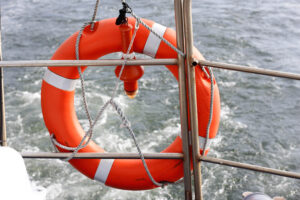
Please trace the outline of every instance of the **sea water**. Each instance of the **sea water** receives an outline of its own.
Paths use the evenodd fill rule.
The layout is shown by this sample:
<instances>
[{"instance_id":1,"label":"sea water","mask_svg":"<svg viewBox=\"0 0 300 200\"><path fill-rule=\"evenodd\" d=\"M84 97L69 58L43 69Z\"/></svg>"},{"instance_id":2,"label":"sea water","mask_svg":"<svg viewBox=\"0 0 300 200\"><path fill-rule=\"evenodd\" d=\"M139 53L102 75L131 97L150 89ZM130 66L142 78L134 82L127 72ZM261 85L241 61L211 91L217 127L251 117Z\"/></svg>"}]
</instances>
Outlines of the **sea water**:
<instances>
[{"instance_id":1,"label":"sea water","mask_svg":"<svg viewBox=\"0 0 300 200\"><path fill-rule=\"evenodd\" d=\"M219 133L212 146L209 156L221 158L289 171L300 172L300 83L292 80L215 69L214 73L220 90L221 102L221 117ZM281 1L277 0L254 0L250 1L228 0L224 1L194 0L193 5L193 28L195 45L208 60L231 63L282 71L300 73L300 3L296 0ZM2 0L2 22L3 60L38 60L49 59L62 42L81 27L83 23L91 19L95 2L84 0L61 1L53 0L46 1L38 0ZM169 71L162 67L145 67L145 74L139 83L139 95L131 101L120 89L116 98L129 119L136 134L138 142L144 152L159 152L169 145L180 131L178 84ZM7 131L9 145L22 152L54 151L41 113L40 98L41 81L46 68L12 68L4 70ZM184 199L184 189L182 184L148 191L127 191L110 188L87 178L65 162L60 160L36 160L26 159L26 166L35 190L45 194L45 199L140 199ZM211 164L202 163L204 199L219 200L229 199L238 200L244 191L258 191L267 193L271 196L280 195L290 200L300 200L300 182L296 180ZM108 109L95 127L94 141L109 152L137 152L128 132L120 128L120 120L112 109ZM114 67L87 68L84 74L89 108L93 117L111 94L115 82ZM175 28L173 1L128 0L129 4L137 15L155 21L168 27ZM121 7L120 1L101 1L97 20L118 16L118 11ZM80 83L76 88L75 106L79 120L84 129L88 130L88 121L84 113L80 91Z\"/></svg>"}]
</instances>

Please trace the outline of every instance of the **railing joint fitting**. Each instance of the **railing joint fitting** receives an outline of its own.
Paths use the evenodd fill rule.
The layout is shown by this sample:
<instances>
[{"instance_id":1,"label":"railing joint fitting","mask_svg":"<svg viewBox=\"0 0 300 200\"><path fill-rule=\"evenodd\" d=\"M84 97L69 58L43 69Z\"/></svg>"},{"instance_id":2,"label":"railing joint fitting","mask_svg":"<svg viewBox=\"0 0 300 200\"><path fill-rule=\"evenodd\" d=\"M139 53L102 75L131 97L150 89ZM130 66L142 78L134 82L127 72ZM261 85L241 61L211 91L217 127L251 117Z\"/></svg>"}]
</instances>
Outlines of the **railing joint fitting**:
<instances>
[{"instance_id":1,"label":"railing joint fitting","mask_svg":"<svg viewBox=\"0 0 300 200\"><path fill-rule=\"evenodd\" d=\"M198 65L198 59L197 61L194 57L192 60L192 66L195 67Z\"/></svg>"}]
</instances>

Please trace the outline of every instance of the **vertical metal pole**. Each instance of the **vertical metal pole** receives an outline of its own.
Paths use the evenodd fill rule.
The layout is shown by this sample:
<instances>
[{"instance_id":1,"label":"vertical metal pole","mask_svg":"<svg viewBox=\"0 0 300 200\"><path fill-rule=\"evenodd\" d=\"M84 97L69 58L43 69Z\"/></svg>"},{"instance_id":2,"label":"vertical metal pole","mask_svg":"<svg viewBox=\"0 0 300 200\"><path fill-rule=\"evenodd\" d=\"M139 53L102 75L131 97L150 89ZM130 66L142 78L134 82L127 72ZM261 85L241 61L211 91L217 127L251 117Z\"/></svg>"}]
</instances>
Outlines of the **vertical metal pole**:
<instances>
[{"instance_id":1,"label":"vertical metal pole","mask_svg":"<svg viewBox=\"0 0 300 200\"><path fill-rule=\"evenodd\" d=\"M1 146L5 146L7 145L6 140L6 128L5 115L5 111L4 94L4 89L3 74L3 70L4 69L0 68L0 103L1 104L0 109L0 120L1 125L0 132L0 144ZM2 51L1 34L1 4L0 6L0 61L2 61Z\"/></svg>"},{"instance_id":2,"label":"vertical metal pole","mask_svg":"<svg viewBox=\"0 0 300 200\"><path fill-rule=\"evenodd\" d=\"M184 178L185 200L191 200L192 198L191 174L190 165L189 139L188 130L188 115L187 98L186 83L185 60L184 56L178 54L179 79L179 89L180 109L181 129L182 143L182 147L184 158L183 160L184 164ZM182 0L174 0L175 19L176 25L176 32L177 48L184 52L184 45L183 24L183 18L182 14L183 14Z\"/></svg>"},{"instance_id":3,"label":"vertical metal pole","mask_svg":"<svg viewBox=\"0 0 300 200\"><path fill-rule=\"evenodd\" d=\"M200 155L199 148L198 131L197 100L196 95L195 74L195 70L192 65L193 45L193 38L192 21L191 4L191 0L184 0L183 11L184 9L184 28L186 55L186 61L188 77L189 99L190 117L192 136L192 151L193 159L194 175L195 197L196 200L202 200L202 191L201 186L202 182L201 177L201 166L199 160Z\"/></svg>"}]
</instances>

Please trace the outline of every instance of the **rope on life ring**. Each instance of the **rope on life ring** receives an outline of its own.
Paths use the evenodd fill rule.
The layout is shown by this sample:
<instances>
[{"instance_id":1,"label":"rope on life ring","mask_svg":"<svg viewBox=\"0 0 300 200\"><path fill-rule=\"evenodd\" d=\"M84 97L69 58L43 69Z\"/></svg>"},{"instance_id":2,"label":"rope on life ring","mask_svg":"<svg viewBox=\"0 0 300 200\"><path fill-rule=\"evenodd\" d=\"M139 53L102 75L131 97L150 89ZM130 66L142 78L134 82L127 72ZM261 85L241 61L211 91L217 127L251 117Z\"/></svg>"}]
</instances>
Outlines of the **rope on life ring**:
<instances>
[{"instance_id":1,"label":"rope on life ring","mask_svg":"<svg viewBox=\"0 0 300 200\"><path fill-rule=\"evenodd\" d=\"M78 72L76 67L48 67L42 83L41 96L42 111L45 123L49 133L53 133L56 139L60 144L73 147L78 145L85 133L78 121L74 106L75 83L79 76ZM142 190L151 189L156 187L149 178L144 168L141 160L123 159L88 159L84 160L74 159L69 161L73 166L88 177L99 181L109 186L122 189L133 190ZM115 18L95 22L93 32L88 25L84 30L80 42L80 59L89 60L97 59L107 54L122 51L122 42L119 29L115 24ZM209 119L210 107L210 79L206 77L205 72L202 71L201 67L197 66L195 70L196 80L197 105L198 109L199 141L202 150L203 148L206 136L206 130ZM133 52L145 54L154 58L177 58L177 54L174 50L164 43L145 27L140 27L137 32L135 40L133 44ZM158 182L174 182L183 177L183 161L174 159L163 160L155 159L145 159L153 178ZM214 88L213 95L213 114L206 147L209 147L211 141L216 136L219 123L220 113L220 100L218 88L215 80L213 79ZM70 37L57 49L52 58L54 60L75 60L75 44L78 31ZM150 27L157 33L175 46L176 42L175 31L149 20L143 19L141 20ZM179 135L162 153L182 153L182 145L181 138ZM92 141L87 146L78 152L106 152ZM174 65L166 66L178 81L178 66ZM198 50L194 49L194 57L199 60L204 59ZM127 22L133 26L136 20L130 17ZM58 150L62 152L67 152L58 146ZM82 73L87 67L81 67ZM204 152L208 152L209 148Z\"/></svg>"}]
</instances>

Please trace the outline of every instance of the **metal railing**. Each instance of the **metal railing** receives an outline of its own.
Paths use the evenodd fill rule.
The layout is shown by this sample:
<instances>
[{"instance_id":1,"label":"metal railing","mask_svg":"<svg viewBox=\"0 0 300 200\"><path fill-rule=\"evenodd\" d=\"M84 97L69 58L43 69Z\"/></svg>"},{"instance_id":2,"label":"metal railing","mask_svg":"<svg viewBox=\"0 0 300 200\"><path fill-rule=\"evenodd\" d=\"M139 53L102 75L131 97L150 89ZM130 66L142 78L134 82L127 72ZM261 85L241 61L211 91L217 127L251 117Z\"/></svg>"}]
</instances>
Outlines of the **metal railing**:
<instances>
[{"instance_id":1,"label":"metal railing","mask_svg":"<svg viewBox=\"0 0 300 200\"><path fill-rule=\"evenodd\" d=\"M192 187L191 178L192 176L190 168L190 151L189 144L190 138L189 140L188 119L187 93L186 80L185 57L179 54L178 55L178 75L179 91L180 113L181 128L182 142L182 149L184 157L183 163L184 169L184 183L185 199L192 199ZM176 34L177 48L185 53L184 44L184 38L183 7L182 0L174 0L175 19L176 25Z\"/></svg>"},{"instance_id":2,"label":"metal railing","mask_svg":"<svg viewBox=\"0 0 300 200\"><path fill-rule=\"evenodd\" d=\"M266 173L291 178L300 179L300 173L288 172L283 170L279 170L265 167L243 163L222 159L205 156L199 156L198 161L211 163L244 169L253 171ZM71 159L140 159L140 155L137 153L78 153ZM21 154L23 158L40 159L64 159L69 157L72 153L63 153L41 152L23 152ZM147 159L184 159L184 155L180 153L143 153L144 157Z\"/></svg>"},{"instance_id":3,"label":"metal railing","mask_svg":"<svg viewBox=\"0 0 300 200\"><path fill-rule=\"evenodd\" d=\"M3 68L0 67L0 96L1 94L0 101L0 126L1 124L0 131L0 144L1 146L5 146L7 145L6 138L6 127L5 114L5 110L4 93L4 89L3 72ZM2 28L1 19L1 6L0 8L0 62L2 62L2 41L1 26Z\"/></svg>"},{"instance_id":4,"label":"metal railing","mask_svg":"<svg viewBox=\"0 0 300 200\"><path fill-rule=\"evenodd\" d=\"M29 61L31 60L17 61L4 61L0 62L0 67L4 68L8 68L31 67L46 67L50 66L61 67L87 66L91 67L108 66L116 66L124 64L124 60L118 59L102 59L100 60L37 60ZM127 60L125 65L177 65L177 59L139 59L135 60Z\"/></svg>"},{"instance_id":5,"label":"metal railing","mask_svg":"<svg viewBox=\"0 0 300 200\"><path fill-rule=\"evenodd\" d=\"M179 88L180 110L181 130L182 136L183 154L177 153L144 153L144 157L148 159L183 159L184 173L184 181L185 199L191 200L193 195L190 166L190 153L188 141L192 141L192 156L194 168L194 188L195 199L202 199L201 182L201 168L200 161L223 165L282 176L293 178L300 179L300 174L298 173L284 171L221 159L204 156L200 156L198 140L198 131L197 110L195 86L195 77L194 66L198 64L202 66L206 66L224 69L264 75L280 77L300 80L300 74L295 74L238 65L198 60L193 60L193 38L191 8L191 0L174 0L174 5L176 26L177 48L185 53L186 57L179 55L177 59L150 59L128 60L126 65L178 65L179 69ZM0 142L2 146L6 146L6 134L5 121L3 75L2 72L3 68L20 67L39 67L54 66L58 67L83 66L115 66L123 64L123 60L119 59L111 60L43 60L21 61L2 61L1 52L1 10L0 12L0 77L1 113L0 117L1 121ZM73 159L140 159L139 154L133 153L77 153ZM33 153L30 152L26 153L21 153L24 158L49 159L63 159L69 157L71 153L65 153L37 152ZM189 133L188 126L188 116L191 120L191 133ZM187 98L187 93L189 96L190 111L188 113ZM185 86L188 82L188 87Z\"/></svg>"}]
</instances>

